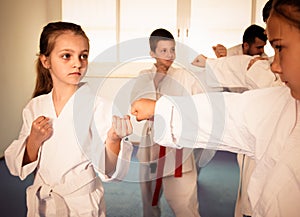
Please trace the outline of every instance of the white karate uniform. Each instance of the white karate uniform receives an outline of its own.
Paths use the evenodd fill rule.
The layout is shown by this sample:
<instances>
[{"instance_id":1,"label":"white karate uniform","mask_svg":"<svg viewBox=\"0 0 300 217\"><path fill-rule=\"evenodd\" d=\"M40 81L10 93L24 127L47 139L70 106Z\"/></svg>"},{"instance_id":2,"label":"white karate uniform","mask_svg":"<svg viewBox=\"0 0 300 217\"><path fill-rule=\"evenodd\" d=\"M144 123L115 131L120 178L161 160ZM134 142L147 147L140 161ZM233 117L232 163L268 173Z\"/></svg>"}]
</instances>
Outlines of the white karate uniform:
<instances>
[{"instance_id":1,"label":"white karate uniform","mask_svg":"<svg viewBox=\"0 0 300 217\"><path fill-rule=\"evenodd\" d=\"M239 45L236 45L227 49L227 56L242 55L243 55L243 49L242 44L237 44Z\"/></svg>"},{"instance_id":2,"label":"white karate uniform","mask_svg":"<svg viewBox=\"0 0 300 217\"><path fill-rule=\"evenodd\" d=\"M300 210L298 203L300 196L300 131L299 127L300 117L300 103L291 96L289 88L283 86L247 91L242 94L226 93L216 93L208 95L202 94L192 96L195 112L191 108L190 98L178 97L161 97L156 103L155 116L154 127L155 132L154 141L162 145L173 147L214 148L218 150L225 150L240 153L244 153L254 158L256 162L256 166L249 182L248 193L251 203L254 217L276 217L283 216L294 217L299 216ZM189 120L189 124L184 126L184 120ZM197 135L193 137L194 141L191 141L191 135ZM165 131L161 133L156 132L161 132L162 126ZM219 101L223 99L223 103Z\"/></svg>"},{"instance_id":3,"label":"white karate uniform","mask_svg":"<svg viewBox=\"0 0 300 217\"><path fill-rule=\"evenodd\" d=\"M199 216L198 210L197 189L197 171L195 165L195 161L192 149L183 149L182 166L182 177L174 177L175 168L176 150L167 148L165 158L165 163L163 171L163 190L166 200L177 217L184 216ZM132 100L140 98L145 98L156 99L163 95L173 95L179 96L195 94L202 92L202 87L195 77L189 72L181 68L170 67L165 76L156 89L154 83L154 78L158 68L154 66L150 69L141 71L132 92ZM148 120L145 125L142 138L137 155L140 162L141 186L143 202L144 216L160 216L160 210L159 206L152 206L151 200L153 199L154 187L157 178L157 161L159 154L159 146L153 143L153 131L152 127L153 121ZM195 151L195 156L203 166L212 159L216 151L208 150L199 150Z\"/></svg>"},{"instance_id":4,"label":"white karate uniform","mask_svg":"<svg viewBox=\"0 0 300 217\"><path fill-rule=\"evenodd\" d=\"M285 85L281 81L278 75L273 73L270 68L269 60L262 60L256 61L247 71L248 64L253 57L246 55L240 55L223 58L213 59L207 59L206 63L205 72L209 74L207 83L211 86L222 86L226 87L233 92L242 92L249 89L255 89L276 86L281 86ZM237 154L237 160L240 171L240 178L238 192L235 209L235 217L243 217L244 215L251 216L252 214L252 208L247 193L248 185L251 175L255 168L255 161L246 155L242 154Z\"/></svg>"},{"instance_id":5,"label":"white karate uniform","mask_svg":"<svg viewBox=\"0 0 300 217\"><path fill-rule=\"evenodd\" d=\"M101 98L94 95L88 85L85 82L73 95L65 105L58 117L55 110L52 98L52 91L48 94L39 96L32 99L23 110L23 125L18 139L13 141L11 145L5 150L5 157L6 163L12 175L19 176L22 180L35 171L35 177L33 185L28 187L27 194L28 217L39 216L105 216L105 207L103 195L103 188L100 180L96 173L105 181L109 181L115 179L121 180L128 170L132 151L132 145L123 138L117 164L116 171L108 176L104 174L105 168L105 142L107 133L111 126L112 108L108 102ZM51 137L43 143L39 150L37 160L26 165L22 166L24 156L26 140L30 133L32 122L39 116L49 117L52 121L53 133Z\"/></svg>"},{"instance_id":6,"label":"white karate uniform","mask_svg":"<svg viewBox=\"0 0 300 217\"><path fill-rule=\"evenodd\" d=\"M213 87L221 87L236 88L241 87L247 89L253 89L277 86L283 85L278 75L274 74L270 69L270 64L268 60L261 60L257 61L247 70L248 65L250 61L254 57L246 55L240 55L236 56L226 57L216 59L212 59L208 58L206 61L205 71L206 75L206 82L208 86Z\"/></svg>"}]
</instances>

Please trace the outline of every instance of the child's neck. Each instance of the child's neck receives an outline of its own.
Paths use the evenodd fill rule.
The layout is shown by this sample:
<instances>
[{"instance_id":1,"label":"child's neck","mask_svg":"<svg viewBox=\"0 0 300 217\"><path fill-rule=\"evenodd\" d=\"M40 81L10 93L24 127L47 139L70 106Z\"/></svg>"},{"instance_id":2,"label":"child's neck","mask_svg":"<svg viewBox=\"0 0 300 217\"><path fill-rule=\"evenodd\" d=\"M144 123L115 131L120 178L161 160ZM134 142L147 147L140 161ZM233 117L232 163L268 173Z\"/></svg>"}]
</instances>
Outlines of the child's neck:
<instances>
[{"instance_id":1,"label":"child's neck","mask_svg":"<svg viewBox=\"0 0 300 217\"><path fill-rule=\"evenodd\" d=\"M155 72L158 73L167 74L168 71L170 67L168 67L162 64L157 63L153 64L155 65L157 71Z\"/></svg>"},{"instance_id":2,"label":"child's neck","mask_svg":"<svg viewBox=\"0 0 300 217\"><path fill-rule=\"evenodd\" d=\"M76 91L78 88L78 86L71 86L68 88L63 88L65 89L59 88L55 88L54 86L52 93L52 97L55 110L57 117L59 116L65 105L71 97Z\"/></svg>"}]
</instances>

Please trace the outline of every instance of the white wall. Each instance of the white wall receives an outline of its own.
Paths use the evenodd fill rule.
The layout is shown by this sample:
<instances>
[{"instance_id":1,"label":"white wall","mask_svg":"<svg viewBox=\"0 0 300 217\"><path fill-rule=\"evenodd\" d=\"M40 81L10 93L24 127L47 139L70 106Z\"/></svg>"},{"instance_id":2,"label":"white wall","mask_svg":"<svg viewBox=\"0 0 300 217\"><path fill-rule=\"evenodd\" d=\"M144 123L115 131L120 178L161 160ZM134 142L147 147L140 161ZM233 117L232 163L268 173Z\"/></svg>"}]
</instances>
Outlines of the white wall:
<instances>
[{"instance_id":1,"label":"white wall","mask_svg":"<svg viewBox=\"0 0 300 217\"><path fill-rule=\"evenodd\" d=\"M24 1L16 0L11 0L7 1L0 1L0 26L1 30L0 51L0 67L1 65L0 79L1 83L0 88L1 112L0 113L0 157L2 156L5 149L18 135L22 121L22 109L31 97L35 82L35 62L38 49L39 36L44 25L50 21L61 19L61 0L28 0Z\"/></svg>"},{"instance_id":2,"label":"white wall","mask_svg":"<svg viewBox=\"0 0 300 217\"><path fill-rule=\"evenodd\" d=\"M1 112L0 113L0 157L2 156L5 149L19 133L22 121L22 109L31 97L35 82L35 62L38 49L39 36L44 25L51 21L56 21L61 19L62 15L62 7L61 0L28 0L24 1L16 0L6 0L8 1L0 0L0 22L1 34L0 47L1 51L0 56L0 67L1 65L0 79L1 83L0 88ZM116 91L121 88L126 79L107 79L108 88L107 93L105 88L105 94L109 93L113 97L111 87L114 86ZM142 124L134 122L134 125L140 128L135 128L138 132L133 135L133 141L138 138ZM265 4L266 0L257 0L257 6L260 7ZM257 17L261 18L261 8Z\"/></svg>"}]
</instances>

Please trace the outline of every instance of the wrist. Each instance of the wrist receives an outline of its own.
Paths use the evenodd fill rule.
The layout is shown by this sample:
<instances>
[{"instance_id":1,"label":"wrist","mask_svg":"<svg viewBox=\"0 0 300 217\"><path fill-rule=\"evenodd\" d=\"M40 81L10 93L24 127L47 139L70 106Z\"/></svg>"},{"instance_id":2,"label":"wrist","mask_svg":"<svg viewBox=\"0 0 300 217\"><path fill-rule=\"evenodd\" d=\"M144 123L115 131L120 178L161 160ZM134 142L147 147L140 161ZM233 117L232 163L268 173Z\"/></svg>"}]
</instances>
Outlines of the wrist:
<instances>
[{"instance_id":1,"label":"wrist","mask_svg":"<svg viewBox=\"0 0 300 217\"><path fill-rule=\"evenodd\" d=\"M115 137L111 138L113 137L107 137L106 142L106 144L111 144L111 143L115 144L116 143L120 143L121 139L120 137L116 136Z\"/></svg>"},{"instance_id":2,"label":"wrist","mask_svg":"<svg viewBox=\"0 0 300 217\"><path fill-rule=\"evenodd\" d=\"M115 139L107 138L105 143L106 149L110 152L116 154L117 156L120 150L121 138L120 139L119 137Z\"/></svg>"}]
</instances>

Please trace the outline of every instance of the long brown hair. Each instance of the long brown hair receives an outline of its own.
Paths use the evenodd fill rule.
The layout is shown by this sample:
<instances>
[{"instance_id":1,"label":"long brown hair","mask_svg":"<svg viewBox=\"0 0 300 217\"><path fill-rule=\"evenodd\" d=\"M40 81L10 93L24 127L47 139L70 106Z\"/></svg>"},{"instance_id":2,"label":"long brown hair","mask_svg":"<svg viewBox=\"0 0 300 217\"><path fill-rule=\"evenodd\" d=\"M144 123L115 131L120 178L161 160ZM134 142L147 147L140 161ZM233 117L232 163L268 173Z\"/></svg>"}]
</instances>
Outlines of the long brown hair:
<instances>
[{"instance_id":1,"label":"long brown hair","mask_svg":"<svg viewBox=\"0 0 300 217\"><path fill-rule=\"evenodd\" d=\"M300 29L300 1L298 0L274 0L273 2L272 9L272 13L277 15L283 18L289 23L299 29Z\"/></svg>"},{"instance_id":2,"label":"long brown hair","mask_svg":"<svg viewBox=\"0 0 300 217\"><path fill-rule=\"evenodd\" d=\"M67 31L70 31L77 35L80 35L84 37L89 41L89 40L85 33L79 25L73 23L65 22L53 22L49 23L44 27L40 37L39 47L40 51L38 55L39 56L36 63L36 72L37 72L35 89L32 96L33 98L40 95L49 93L53 89L53 84L49 69L45 68L40 60L41 55L48 57L54 48L56 38Z\"/></svg>"}]
</instances>

